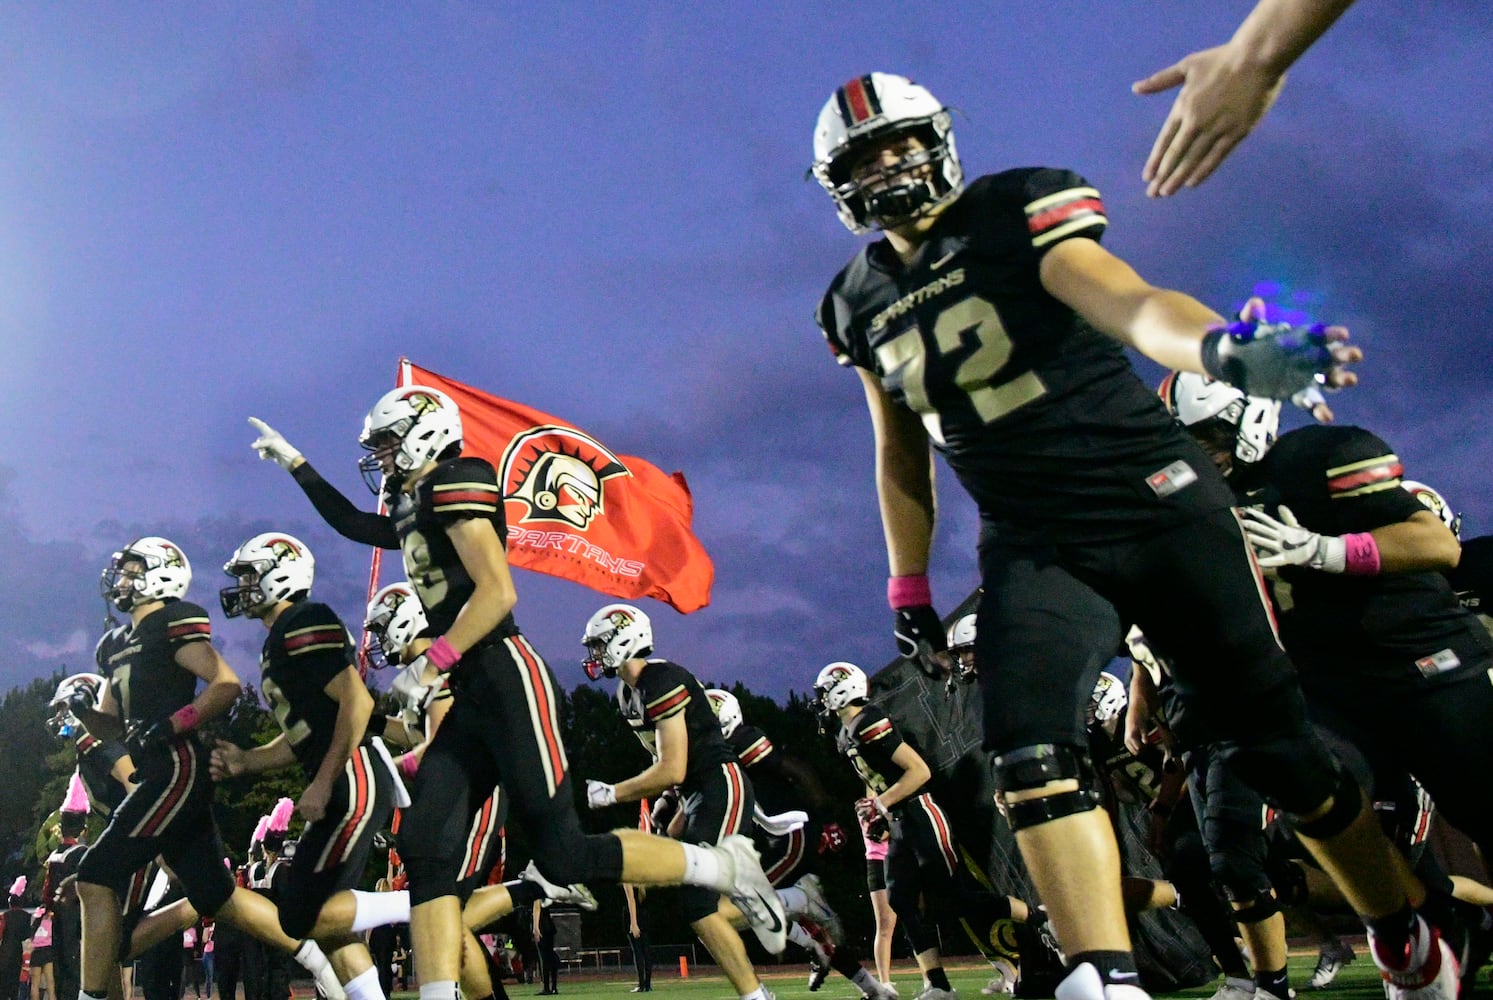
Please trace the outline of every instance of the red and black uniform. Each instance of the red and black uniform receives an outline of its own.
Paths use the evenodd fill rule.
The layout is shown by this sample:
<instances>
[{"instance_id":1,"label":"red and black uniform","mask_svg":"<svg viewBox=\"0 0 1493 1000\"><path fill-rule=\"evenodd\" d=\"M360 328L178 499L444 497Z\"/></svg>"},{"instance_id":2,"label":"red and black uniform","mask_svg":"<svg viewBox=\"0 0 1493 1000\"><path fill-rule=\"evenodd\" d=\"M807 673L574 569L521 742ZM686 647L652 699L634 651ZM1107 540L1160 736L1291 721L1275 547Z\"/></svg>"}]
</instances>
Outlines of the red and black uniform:
<instances>
[{"instance_id":1,"label":"red and black uniform","mask_svg":"<svg viewBox=\"0 0 1493 1000\"><path fill-rule=\"evenodd\" d=\"M951 825L929 792L921 792L890 807L891 832L885 864L888 899L915 955L938 945L936 921L947 911L955 890L954 875L960 867ZM875 703L867 703L860 713L843 725L837 737L837 749L854 767L864 784L876 795L886 791L901 778L905 770L891 758L905 743L891 719ZM920 897L928 912L927 918L919 904Z\"/></svg>"},{"instance_id":2,"label":"red and black uniform","mask_svg":"<svg viewBox=\"0 0 1493 1000\"><path fill-rule=\"evenodd\" d=\"M1120 343L1096 330L1044 288L1039 274L1045 253L1068 239L1100 239L1108 221L1099 194L1085 179L1064 169L1024 168L979 178L931 225L913 262L904 266L885 239L867 246L834 278L817 315L836 360L874 373L892 400L917 414L980 511L982 596L978 609L976 650L988 748L1000 755L1053 744L1084 752L1084 705L1122 635L1121 622L1136 622L1176 665L1180 690L1203 712L1208 729L1246 749L1253 781L1296 811L1314 810L1334 792L1339 777L1324 749L1311 739L1290 663L1276 640L1260 581L1232 508L1233 494L1205 454L1134 373Z\"/></svg>"},{"instance_id":3,"label":"red and black uniform","mask_svg":"<svg viewBox=\"0 0 1493 1000\"><path fill-rule=\"evenodd\" d=\"M687 843L718 844L728 836L744 832L751 823L755 801L752 786L735 754L721 733L718 720L699 681L683 667L666 660L649 660L640 672L635 687L619 681L617 700L624 719L656 759L656 726L667 719L683 715L687 737L686 776L679 786L685 820L680 839ZM690 923L717 911L721 894L708 888L684 885L680 890L683 914Z\"/></svg>"},{"instance_id":4,"label":"red and black uniform","mask_svg":"<svg viewBox=\"0 0 1493 1000\"><path fill-rule=\"evenodd\" d=\"M810 796L800 789L793 770L784 756L763 731L743 722L726 738L750 779L756 800L766 814L775 815L799 809L809 814L810 819L804 826L783 835L769 834L753 823L750 834L760 851L764 872L775 887L790 885L798 878L812 871L819 825L814 816L820 811L819 803L806 801Z\"/></svg>"},{"instance_id":5,"label":"red and black uniform","mask_svg":"<svg viewBox=\"0 0 1493 1000\"><path fill-rule=\"evenodd\" d=\"M585 835L576 813L559 719L560 689L549 667L509 616L466 653L450 672L454 703L424 755L400 836L400 853L408 873L412 905L458 893L457 878L473 817L500 782L509 795L511 810L530 833L538 869L552 882L616 881L622 871L622 847L615 835ZM358 542L403 551L405 572L423 604L432 634L445 634L475 588L446 530L461 521L480 517L491 523L500 543L506 543L507 530L501 491L492 466L479 458L442 459L408 494L392 479L385 497L390 516L359 511L307 463L297 467L293 476L332 528Z\"/></svg>"},{"instance_id":6,"label":"red and black uniform","mask_svg":"<svg viewBox=\"0 0 1493 1000\"><path fill-rule=\"evenodd\" d=\"M393 777L365 731L332 788L323 819L309 822L299 838L296 859L278 892L279 919L285 934L298 939L309 935L324 904L335 893L357 887L362 878L375 834L387 824L393 809ZM354 669L354 644L338 616L324 603L298 600L281 613L270 628L261 653L262 687L274 715L308 782L315 778L332 745L340 703L325 691L344 672Z\"/></svg>"},{"instance_id":7,"label":"red and black uniform","mask_svg":"<svg viewBox=\"0 0 1493 1000\"><path fill-rule=\"evenodd\" d=\"M208 768L208 753L192 730L160 746L131 751L138 783L113 812L109 825L84 856L77 873L80 881L109 887L127 901L132 877L159 856L172 868L196 910L202 915L214 915L232 894L235 883L221 862L225 852L211 811L213 787ZM212 633L207 611L194 603L170 598L128 630L113 633L107 646L99 650L100 661L126 727L145 727L164 720L193 701L198 677L175 662L176 651L194 643L211 643Z\"/></svg>"},{"instance_id":8,"label":"red and black uniform","mask_svg":"<svg viewBox=\"0 0 1493 1000\"><path fill-rule=\"evenodd\" d=\"M1361 749L1376 773L1406 770L1424 786L1443 815L1486 850L1493 850L1493 802L1469 776L1493 769L1493 688L1486 677L1493 664L1493 638L1474 614L1462 606L1445 575L1435 572L1388 573L1369 576L1327 573L1289 566L1280 573L1281 635L1298 666L1314 719ZM1266 510L1288 506L1305 528L1327 535L1366 532L1405 521L1426 509L1401 486L1402 464L1390 445L1366 430L1349 426L1310 426L1283 435L1263 460Z\"/></svg>"}]
</instances>

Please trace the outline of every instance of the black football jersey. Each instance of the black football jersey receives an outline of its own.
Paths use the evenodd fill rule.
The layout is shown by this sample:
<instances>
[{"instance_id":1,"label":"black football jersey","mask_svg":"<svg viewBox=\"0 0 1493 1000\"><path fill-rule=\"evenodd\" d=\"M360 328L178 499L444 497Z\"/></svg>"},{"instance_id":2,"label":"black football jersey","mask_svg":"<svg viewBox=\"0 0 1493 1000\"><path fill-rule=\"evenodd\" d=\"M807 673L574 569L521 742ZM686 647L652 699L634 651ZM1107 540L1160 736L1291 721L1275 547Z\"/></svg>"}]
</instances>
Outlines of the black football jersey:
<instances>
[{"instance_id":1,"label":"black football jersey","mask_svg":"<svg viewBox=\"0 0 1493 1000\"><path fill-rule=\"evenodd\" d=\"M1475 617L1461 606L1445 575L1431 572L1355 576L1288 567L1279 574L1290 590L1280 594L1282 637L1292 658L1304 672L1370 677L1393 683L1439 682L1488 668L1493 659L1493 640ZM1304 527L1327 536L1364 532L1403 521L1427 508L1401 487L1402 463L1389 445L1370 432L1354 426L1307 426L1282 435L1264 459L1266 511L1275 514L1279 505L1288 506Z\"/></svg>"},{"instance_id":2,"label":"black football jersey","mask_svg":"<svg viewBox=\"0 0 1493 1000\"><path fill-rule=\"evenodd\" d=\"M1447 577L1463 606L1469 610L1485 616L1493 612L1493 535L1486 535L1464 541L1458 566L1447 573Z\"/></svg>"},{"instance_id":3,"label":"black football jersey","mask_svg":"<svg viewBox=\"0 0 1493 1000\"><path fill-rule=\"evenodd\" d=\"M664 719L683 713L687 730L688 750L686 777L680 788L687 793L694 791L696 784L722 764L736 761L736 755L721 733L718 720L702 687L694 676L678 664L662 659L648 661L641 671L635 688L620 682L616 698L624 718L646 748L657 760L656 733L657 724Z\"/></svg>"},{"instance_id":4,"label":"black football jersey","mask_svg":"<svg viewBox=\"0 0 1493 1000\"><path fill-rule=\"evenodd\" d=\"M764 731L744 723L739 725L726 740L747 772L757 802L768 815L774 815L791 810L807 808L792 782L775 766L781 758Z\"/></svg>"},{"instance_id":5,"label":"black football jersey","mask_svg":"<svg viewBox=\"0 0 1493 1000\"><path fill-rule=\"evenodd\" d=\"M269 631L261 653L262 687L274 716L308 778L314 778L331 744L338 713L338 702L325 693L325 687L354 662L354 643L340 619L330 607L319 602L299 601L280 614Z\"/></svg>"},{"instance_id":6,"label":"black football jersey","mask_svg":"<svg viewBox=\"0 0 1493 1000\"><path fill-rule=\"evenodd\" d=\"M920 415L932 441L986 516L1012 541L1086 541L1130 537L1165 528L1180 519L1232 505L1232 495L1200 448L1169 415L1155 393L1137 378L1120 343L1096 330L1044 289L1038 271L1044 253L1067 238L1099 239L1108 223L1098 192L1076 173L1048 168L1022 168L979 178L934 223L912 264L904 266L885 240L867 246L835 278L816 315L838 363L873 371L892 400Z\"/></svg>"},{"instance_id":7,"label":"black football jersey","mask_svg":"<svg viewBox=\"0 0 1493 1000\"><path fill-rule=\"evenodd\" d=\"M461 457L440 462L410 493L400 492L386 498L399 539L406 575L424 606L432 635L447 632L475 587L445 529L457 521L480 517L491 521L501 544L506 545L507 529L502 497L493 467L483 459ZM511 615L499 625L498 634L510 634L516 630Z\"/></svg>"},{"instance_id":8,"label":"black football jersey","mask_svg":"<svg viewBox=\"0 0 1493 1000\"><path fill-rule=\"evenodd\" d=\"M129 629L110 631L97 655L120 709L121 720L150 723L164 719L194 700L198 677L175 662L176 651L189 643L211 642L212 634L208 612L190 601L171 599Z\"/></svg>"},{"instance_id":9,"label":"black football jersey","mask_svg":"<svg viewBox=\"0 0 1493 1000\"><path fill-rule=\"evenodd\" d=\"M898 782L905 770L893 761L893 755L905 742L890 718L874 703L867 703L859 714L843 725L837 737L837 750L850 761L865 784L877 795Z\"/></svg>"},{"instance_id":10,"label":"black football jersey","mask_svg":"<svg viewBox=\"0 0 1493 1000\"><path fill-rule=\"evenodd\" d=\"M93 814L107 819L123 800L126 794L125 788L113 775L114 766L129 753L122 743L116 740L100 740L85 732L79 735L76 741L78 771Z\"/></svg>"}]
</instances>

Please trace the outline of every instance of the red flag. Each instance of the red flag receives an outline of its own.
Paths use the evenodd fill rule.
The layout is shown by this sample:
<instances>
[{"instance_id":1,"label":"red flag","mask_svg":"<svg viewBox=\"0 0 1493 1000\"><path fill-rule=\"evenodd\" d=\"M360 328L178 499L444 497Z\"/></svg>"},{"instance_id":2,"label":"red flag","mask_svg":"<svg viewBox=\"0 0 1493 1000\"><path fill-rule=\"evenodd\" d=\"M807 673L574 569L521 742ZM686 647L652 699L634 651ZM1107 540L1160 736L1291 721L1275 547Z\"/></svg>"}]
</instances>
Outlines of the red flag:
<instances>
[{"instance_id":1,"label":"red flag","mask_svg":"<svg viewBox=\"0 0 1493 1000\"><path fill-rule=\"evenodd\" d=\"M427 385L449 394L461 411L465 452L493 463L504 498L508 527L508 558L512 565L564 578L618 598L653 597L686 614L707 605L714 572L712 561L691 529L693 502L682 472L668 475L643 459L614 453L574 425L528 407L493 396L405 361L401 362L399 384Z\"/></svg>"}]
</instances>

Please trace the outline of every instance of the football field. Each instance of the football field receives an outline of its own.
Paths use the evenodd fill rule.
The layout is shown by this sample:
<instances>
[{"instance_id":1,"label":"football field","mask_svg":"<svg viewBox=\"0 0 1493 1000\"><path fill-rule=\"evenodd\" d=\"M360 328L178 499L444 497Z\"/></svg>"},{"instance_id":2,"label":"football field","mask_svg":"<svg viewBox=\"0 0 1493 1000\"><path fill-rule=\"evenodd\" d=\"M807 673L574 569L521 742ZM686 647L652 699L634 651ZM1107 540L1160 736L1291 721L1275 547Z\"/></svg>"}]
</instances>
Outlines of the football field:
<instances>
[{"instance_id":1,"label":"football field","mask_svg":"<svg viewBox=\"0 0 1493 1000\"><path fill-rule=\"evenodd\" d=\"M1316 954L1294 954L1290 960L1292 979L1301 1000L1318 997L1324 1000L1383 1000L1380 976L1361 946L1356 946L1358 958L1342 970L1335 982L1325 991L1302 990L1314 967ZM677 969L658 966L654 971L653 992L661 1000L738 1000L736 992L711 966L694 972L686 979L680 979ZM779 1000L855 1000L860 995L846 980L834 974L814 995L807 990L807 968L803 966L759 967L767 986ZM561 975L560 995L576 1000L624 1000L635 983L631 968ZM962 1000L984 1000L979 991L989 978L988 966L962 960L947 971ZM898 963L893 978L903 1000L914 1000L920 985L920 978L912 963ZM536 995L539 985L507 983L505 987L513 1000ZM1221 982L1216 983L1166 996L1209 998ZM418 993L395 993L397 1000L416 1000Z\"/></svg>"}]
</instances>

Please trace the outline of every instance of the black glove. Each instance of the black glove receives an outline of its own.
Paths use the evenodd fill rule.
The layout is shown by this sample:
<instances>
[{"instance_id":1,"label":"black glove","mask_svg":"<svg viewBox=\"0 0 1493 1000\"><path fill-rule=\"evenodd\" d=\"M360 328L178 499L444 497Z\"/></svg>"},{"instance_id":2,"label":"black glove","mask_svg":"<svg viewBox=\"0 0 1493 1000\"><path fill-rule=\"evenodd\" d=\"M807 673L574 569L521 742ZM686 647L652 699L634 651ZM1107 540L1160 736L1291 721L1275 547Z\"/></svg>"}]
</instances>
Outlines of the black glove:
<instances>
[{"instance_id":1,"label":"black glove","mask_svg":"<svg viewBox=\"0 0 1493 1000\"><path fill-rule=\"evenodd\" d=\"M169 746L176 736L172 721L169 717L148 724L141 722L135 724L126 735L125 742L138 764L138 758L146 754L162 751Z\"/></svg>"},{"instance_id":2,"label":"black glove","mask_svg":"<svg viewBox=\"0 0 1493 1000\"><path fill-rule=\"evenodd\" d=\"M372 843L373 848L381 853L385 853L395 846L395 840L394 835L387 831L381 830L375 833Z\"/></svg>"},{"instance_id":3,"label":"black glove","mask_svg":"<svg viewBox=\"0 0 1493 1000\"><path fill-rule=\"evenodd\" d=\"M895 613L894 635L899 652L903 657L916 660L923 671L931 677L940 677L943 672L932 659L933 654L947 652L947 634L936 611L929 605L919 605L898 609Z\"/></svg>"},{"instance_id":4,"label":"black glove","mask_svg":"<svg viewBox=\"0 0 1493 1000\"><path fill-rule=\"evenodd\" d=\"M1231 385L1249 395L1278 399L1287 399L1318 384L1318 376L1327 376L1337 364L1324 324L1294 327L1285 323L1271 324L1249 320L1240 320L1226 327L1215 329L1206 334L1202 346L1203 366L1208 375Z\"/></svg>"}]
</instances>

